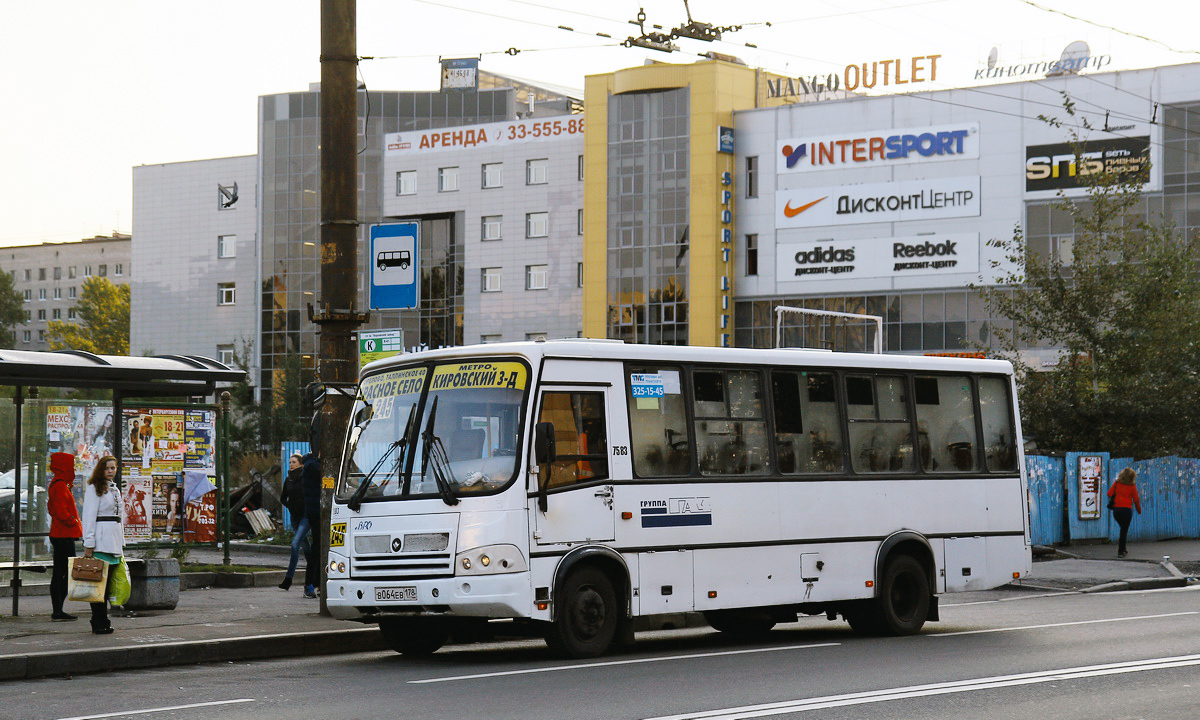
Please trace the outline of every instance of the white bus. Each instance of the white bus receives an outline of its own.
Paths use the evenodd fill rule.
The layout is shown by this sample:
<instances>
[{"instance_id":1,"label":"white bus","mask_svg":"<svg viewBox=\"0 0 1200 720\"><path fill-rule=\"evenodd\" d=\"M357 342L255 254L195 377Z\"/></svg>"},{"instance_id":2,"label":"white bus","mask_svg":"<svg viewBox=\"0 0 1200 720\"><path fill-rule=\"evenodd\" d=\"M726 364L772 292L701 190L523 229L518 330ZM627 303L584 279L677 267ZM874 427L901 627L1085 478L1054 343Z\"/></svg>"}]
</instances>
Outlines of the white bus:
<instances>
[{"instance_id":1,"label":"white bus","mask_svg":"<svg viewBox=\"0 0 1200 720\"><path fill-rule=\"evenodd\" d=\"M993 588L1029 574L1031 558L1021 437L1011 365L995 360L774 350L628 345L619 341L565 340L470 346L401 355L372 363L363 370L332 509L326 591L329 610L338 618L378 624L393 649L406 654L433 653L452 636L470 635L503 618L507 628L543 635L551 647L571 657L599 656L614 643L632 643L635 625L651 625L665 616L702 617L720 632L759 633L808 613L844 618L860 634L913 634L938 616L938 594Z\"/></svg>"}]
</instances>

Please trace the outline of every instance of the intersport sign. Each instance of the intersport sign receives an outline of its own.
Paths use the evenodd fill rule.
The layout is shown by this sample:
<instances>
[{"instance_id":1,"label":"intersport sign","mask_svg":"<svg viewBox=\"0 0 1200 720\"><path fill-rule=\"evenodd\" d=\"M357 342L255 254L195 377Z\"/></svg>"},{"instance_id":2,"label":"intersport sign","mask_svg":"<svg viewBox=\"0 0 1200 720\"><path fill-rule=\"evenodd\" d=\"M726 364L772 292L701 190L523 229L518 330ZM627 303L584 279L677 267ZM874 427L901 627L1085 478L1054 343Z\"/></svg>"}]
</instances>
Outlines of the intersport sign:
<instances>
[{"instance_id":1,"label":"intersport sign","mask_svg":"<svg viewBox=\"0 0 1200 720\"><path fill-rule=\"evenodd\" d=\"M843 186L776 191L775 228L780 229L964 217L980 216L980 176L965 176Z\"/></svg>"},{"instance_id":2,"label":"intersport sign","mask_svg":"<svg viewBox=\"0 0 1200 720\"><path fill-rule=\"evenodd\" d=\"M782 139L777 142L777 170L779 174L825 170L979 158L979 124L969 122L958 124Z\"/></svg>"}]
</instances>

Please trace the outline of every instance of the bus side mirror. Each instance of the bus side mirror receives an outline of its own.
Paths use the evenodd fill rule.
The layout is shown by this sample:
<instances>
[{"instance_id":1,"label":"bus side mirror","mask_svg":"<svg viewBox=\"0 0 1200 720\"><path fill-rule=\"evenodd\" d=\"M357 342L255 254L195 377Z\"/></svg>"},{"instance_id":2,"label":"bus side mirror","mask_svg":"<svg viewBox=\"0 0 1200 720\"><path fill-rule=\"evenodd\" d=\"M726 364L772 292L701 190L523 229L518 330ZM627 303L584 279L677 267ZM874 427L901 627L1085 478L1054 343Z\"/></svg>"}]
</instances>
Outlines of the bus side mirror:
<instances>
[{"instance_id":1,"label":"bus side mirror","mask_svg":"<svg viewBox=\"0 0 1200 720\"><path fill-rule=\"evenodd\" d=\"M535 427L535 436L534 441L535 457L537 464L550 464L556 461L557 457L556 449L554 424L550 422L538 422Z\"/></svg>"},{"instance_id":2,"label":"bus side mirror","mask_svg":"<svg viewBox=\"0 0 1200 720\"><path fill-rule=\"evenodd\" d=\"M557 458L554 427L553 422L540 422L535 425L534 436L534 453L537 464L546 466L546 472L538 477L538 507L544 514L548 509L548 502L547 491L551 478L552 464Z\"/></svg>"}]
</instances>

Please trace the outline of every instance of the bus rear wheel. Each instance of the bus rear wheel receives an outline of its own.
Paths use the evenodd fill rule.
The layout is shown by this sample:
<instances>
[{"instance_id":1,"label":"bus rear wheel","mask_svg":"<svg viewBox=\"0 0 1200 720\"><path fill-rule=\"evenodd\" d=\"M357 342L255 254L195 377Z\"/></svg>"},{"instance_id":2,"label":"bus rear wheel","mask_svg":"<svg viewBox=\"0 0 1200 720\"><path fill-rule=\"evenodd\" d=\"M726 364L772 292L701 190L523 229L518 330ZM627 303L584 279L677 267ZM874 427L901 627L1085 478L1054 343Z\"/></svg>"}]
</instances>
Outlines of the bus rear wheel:
<instances>
[{"instance_id":1,"label":"bus rear wheel","mask_svg":"<svg viewBox=\"0 0 1200 720\"><path fill-rule=\"evenodd\" d=\"M717 610L703 612L705 620L711 627L719 632L750 636L757 636L767 634L776 624L776 620L767 613L758 611Z\"/></svg>"},{"instance_id":2,"label":"bus rear wheel","mask_svg":"<svg viewBox=\"0 0 1200 720\"><path fill-rule=\"evenodd\" d=\"M842 613L854 631L860 634L897 636L910 635L919 632L928 617L931 599L928 577L922 564L910 555L897 555L889 561L881 578L878 596L874 600L859 602Z\"/></svg>"},{"instance_id":3,"label":"bus rear wheel","mask_svg":"<svg viewBox=\"0 0 1200 720\"><path fill-rule=\"evenodd\" d=\"M379 626L386 643L395 651L405 655L418 657L431 655L443 646L449 638L451 628L448 623L432 620L424 620L401 618L386 618L380 620Z\"/></svg>"},{"instance_id":4,"label":"bus rear wheel","mask_svg":"<svg viewBox=\"0 0 1200 720\"><path fill-rule=\"evenodd\" d=\"M589 658L601 656L610 646L615 636L619 617L617 596L610 578L596 567L584 567L570 573L560 591L560 597L555 618L548 630L545 640L552 650L572 658Z\"/></svg>"}]
</instances>

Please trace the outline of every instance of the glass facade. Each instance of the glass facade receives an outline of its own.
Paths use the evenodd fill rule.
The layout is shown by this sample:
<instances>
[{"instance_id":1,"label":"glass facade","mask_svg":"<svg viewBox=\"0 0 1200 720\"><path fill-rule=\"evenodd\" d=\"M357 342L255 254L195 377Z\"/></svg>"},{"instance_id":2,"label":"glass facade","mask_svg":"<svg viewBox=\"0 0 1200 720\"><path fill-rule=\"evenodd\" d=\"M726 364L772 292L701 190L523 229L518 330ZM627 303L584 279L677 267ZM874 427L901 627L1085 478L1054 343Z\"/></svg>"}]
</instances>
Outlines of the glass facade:
<instances>
[{"instance_id":1,"label":"glass facade","mask_svg":"<svg viewBox=\"0 0 1200 720\"><path fill-rule=\"evenodd\" d=\"M687 87L665 91L614 95L609 100L608 116L607 271L607 337L633 342L676 345L688 344L689 201L690 97Z\"/></svg>"},{"instance_id":2,"label":"glass facade","mask_svg":"<svg viewBox=\"0 0 1200 720\"><path fill-rule=\"evenodd\" d=\"M315 368L319 344L317 327L308 320L308 306L320 300L320 92L316 89L305 92L260 97L259 171L261 194L261 328L256 352L261 358L261 388L272 387L273 369L283 367L286 355L300 355L304 368ZM387 133L502 121L516 117L514 89L500 88L476 92L359 92L358 97L360 258L366 251L370 224L382 222L382 194L383 137ZM450 216L422 219L421 308L410 311L375 311L363 329L403 328L406 345L426 344L432 347L462 343L463 279L461 230ZM358 308L366 308L369 280L364 264ZM387 180L386 193L400 192L402 181L398 176L395 187Z\"/></svg>"}]
</instances>

